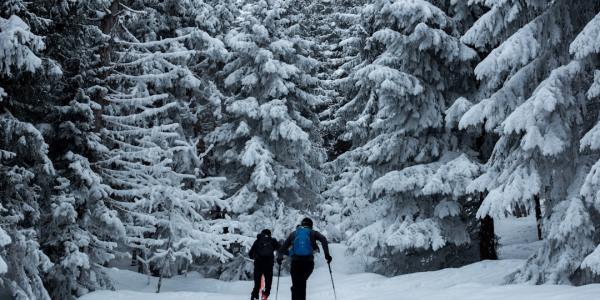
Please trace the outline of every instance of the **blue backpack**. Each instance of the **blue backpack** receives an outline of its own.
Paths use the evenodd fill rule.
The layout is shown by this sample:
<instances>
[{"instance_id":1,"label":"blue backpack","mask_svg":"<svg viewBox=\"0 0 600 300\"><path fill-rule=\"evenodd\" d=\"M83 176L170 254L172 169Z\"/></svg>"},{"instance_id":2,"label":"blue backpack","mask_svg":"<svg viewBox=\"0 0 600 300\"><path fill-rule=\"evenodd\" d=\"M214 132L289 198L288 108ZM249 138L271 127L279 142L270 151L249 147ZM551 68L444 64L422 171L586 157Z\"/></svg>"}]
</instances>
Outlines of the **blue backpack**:
<instances>
[{"instance_id":1,"label":"blue backpack","mask_svg":"<svg viewBox=\"0 0 600 300\"><path fill-rule=\"evenodd\" d=\"M311 241L310 237L312 229L304 227L300 227L296 229L295 236L292 247L290 255L303 256L313 255L313 250Z\"/></svg>"}]
</instances>

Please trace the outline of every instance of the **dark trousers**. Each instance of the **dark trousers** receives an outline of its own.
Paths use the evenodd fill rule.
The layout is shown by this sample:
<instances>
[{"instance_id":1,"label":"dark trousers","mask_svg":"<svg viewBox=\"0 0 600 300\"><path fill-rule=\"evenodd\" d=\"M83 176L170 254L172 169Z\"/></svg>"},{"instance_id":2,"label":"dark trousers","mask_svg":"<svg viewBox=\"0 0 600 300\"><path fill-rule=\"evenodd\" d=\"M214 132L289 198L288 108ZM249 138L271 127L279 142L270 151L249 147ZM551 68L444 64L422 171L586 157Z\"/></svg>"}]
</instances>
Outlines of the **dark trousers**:
<instances>
[{"instance_id":1,"label":"dark trousers","mask_svg":"<svg viewBox=\"0 0 600 300\"><path fill-rule=\"evenodd\" d=\"M254 265L254 287L251 295L253 299L259 298L260 287L261 283L261 277L264 276L265 280L264 294L269 295L270 293L272 283L273 271L273 266L274 264L272 259L264 261L255 260Z\"/></svg>"},{"instance_id":2,"label":"dark trousers","mask_svg":"<svg viewBox=\"0 0 600 300\"><path fill-rule=\"evenodd\" d=\"M314 261L310 260L292 260L291 265L291 273L292 285L291 290L292 296L292 300L306 300L306 283L314 268Z\"/></svg>"}]
</instances>

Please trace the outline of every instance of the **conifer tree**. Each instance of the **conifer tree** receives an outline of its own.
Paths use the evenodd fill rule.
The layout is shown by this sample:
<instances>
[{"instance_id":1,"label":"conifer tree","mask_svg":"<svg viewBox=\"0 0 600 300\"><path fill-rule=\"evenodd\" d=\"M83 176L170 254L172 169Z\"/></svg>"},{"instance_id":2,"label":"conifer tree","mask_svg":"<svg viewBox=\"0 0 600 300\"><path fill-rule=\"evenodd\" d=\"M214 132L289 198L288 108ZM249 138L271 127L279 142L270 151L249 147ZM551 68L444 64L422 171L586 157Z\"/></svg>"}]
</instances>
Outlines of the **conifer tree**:
<instances>
[{"instance_id":1,"label":"conifer tree","mask_svg":"<svg viewBox=\"0 0 600 300\"><path fill-rule=\"evenodd\" d=\"M253 236L255 231L264 226L275 227L275 234L281 234L284 229L297 221L294 213L284 212L290 216L281 215L284 207L300 209L314 207L318 199L318 192L323 179L317 167L323 159L323 153L318 144L317 119L314 109L322 100L314 93L319 80L314 76L318 62L308 56L310 43L300 35L293 34L288 12L281 2L260 1L244 7L249 13L242 19L237 28L228 34L225 40L232 55L222 72L225 97L223 122L209 136L208 142L215 145L214 155L222 166L222 172L231 182L228 187L229 199L229 211L237 215L239 219L247 219L248 228L244 228L246 234ZM273 222L281 222L281 226L273 226ZM290 28L290 32L281 28Z\"/></svg>"},{"instance_id":2,"label":"conifer tree","mask_svg":"<svg viewBox=\"0 0 600 300\"><path fill-rule=\"evenodd\" d=\"M351 150L341 155L328 165L328 174L336 174L327 194L334 201L324 208L333 223L341 224L343 231L351 230L350 249L383 258L395 257L397 263L408 250L435 251L447 245L459 245L469 241L466 225L459 220L467 192L461 183L454 194L445 189L446 182L468 182L479 173L478 164L466 156L460 156L452 152L458 149L456 141L444 126L444 113L458 94L469 90L469 66L477 54L459 41L458 24L448 15L452 10L452 6L437 5L427 1L374 1L365 5L360 12L360 25L351 28L351 35L345 43L357 55L341 66L341 74L347 74L336 82L345 101L340 103L330 124L344 126L342 139L352 143ZM434 179L436 174L450 165L458 165L457 178ZM392 269L390 261L386 261L390 273L405 272L417 266L404 265L407 269ZM410 235L417 232L423 243L411 240ZM365 247L369 239L372 247ZM421 179L409 179L412 175Z\"/></svg>"},{"instance_id":3,"label":"conifer tree","mask_svg":"<svg viewBox=\"0 0 600 300\"><path fill-rule=\"evenodd\" d=\"M543 246L512 279L519 282L546 283L567 283L580 266L583 259L593 249L591 213L587 192L579 192L594 159L587 151L588 138L581 140L590 128L596 111L585 96L591 83L592 71L596 67L589 55L594 44L588 35L594 33L593 22L587 25L600 8L594 1L516 1L484 2L489 8L462 37L463 41L488 54L475 68L475 74L482 83L474 104L466 112L459 122L461 128L484 126L488 135L500 135L484 172L470 188L487 194L477 214L481 218L488 216L499 218L512 214L518 207L525 207L531 214L543 204L542 234L545 241ZM579 151L580 139L583 151Z\"/></svg>"},{"instance_id":4,"label":"conifer tree","mask_svg":"<svg viewBox=\"0 0 600 300\"><path fill-rule=\"evenodd\" d=\"M136 250L137 257L144 269L162 277L167 276L186 268L195 258L204 256L217 257L223 261L230 256L225 247L234 241L233 235L220 234L221 224L208 218L208 210L222 202L219 184L210 178L203 178L201 160L192 136L184 134L183 118L194 113L189 108L205 109L205 93L211 85L191 71L191 67L223 57L226 53L221 42L195 26L185 27L189 20L182 18L180 8L195 5L185 1L148 4L137 1L120 2L117 25L111 31L113 40L110 55L110 73L104 81L103 93L102 138L109 150L101 162L100 174L109 187L111 202L120 212L126 231L128 245ZM165 22L155 22L164 18Z\"/></svg>"},{"instance_id":5,"label":"conifer tree","mask_svg":"<svg viewBox=\"0 0 600 300\"><path fill-rule=\"evenodd\" d=\"M29 97L38 87L26 87L25 83L43 76L45 70L43 58L40 54L45 45L42 37L31 32L31 27L18 14L24 16L32 16L20 0L2 4L0 15L0 50L3 54L0 61L0 196L2 200L0 212L0 284L9 290L14 299L50 299L43 283L44 274L52 265L47 256L40 250L38 230L42 216L41 205L55 174L54 166L48 157L48 147L40 131L34 125L34 116L32 107L38 99Z\"/></svg>"},{"instance_id":6,"label":"conifer tree","mask_svg":"<svg viewBox=\"0 0 600 300\"><path fill-rule=\"evenodd\" d=\"M41 248L54 264L43 280L52 299L73 299L93 290L112 288L110 281L103 269L103 265L115 258L117 244L124 236L124 230L117 214L108 203L108 188L103 182L94 166L97 161L107 150L96 131L97 118L94 112L99 106L89 95L93 94L93 86L99 82L93 68L99 63L99 56L95 54L104 41L96 26L87 17L95 13L96 3L92 1L57 5L53 1L38 6L37 10L52 19L44 29L47 44L46 54L54 59L52 83L44 93L45 100L49 105L44 116L45 128L44 137L49 147L49 156L56 170L52 187L42 208L44 212L39 231ZM67 19L68 15L76 17Z\"/></svg>"}]
</instances>

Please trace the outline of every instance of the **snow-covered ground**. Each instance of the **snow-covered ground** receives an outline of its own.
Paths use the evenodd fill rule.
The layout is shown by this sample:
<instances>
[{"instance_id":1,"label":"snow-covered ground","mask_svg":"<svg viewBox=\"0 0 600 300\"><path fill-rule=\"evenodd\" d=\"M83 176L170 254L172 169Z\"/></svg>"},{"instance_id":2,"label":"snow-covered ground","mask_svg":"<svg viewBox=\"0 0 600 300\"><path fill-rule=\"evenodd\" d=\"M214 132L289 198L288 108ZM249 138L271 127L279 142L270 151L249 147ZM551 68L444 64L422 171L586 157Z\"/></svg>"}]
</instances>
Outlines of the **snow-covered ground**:
<instances>
[{"instance_id":1,"label":"snow-covered ground","mask_svg":"<svg viewBox=\"0 0 600 300\"><path fill-rule=\"evenodd\" d=\"M348 274L334 268L334 276L339 300L366 300L370 299L393 300L411 299L438 300L460 299L462 300L477 299L496 300L517 299L538 300L579 299L585 300L594 299L600 294L600 285L590 285L581 287L561 286L500 285L506 275L513 271L521 264L523 260L502 260L481 262L456 269L445 269L440 271L417 273L389 278L369 273ZM130 271L119 271L115 269L111 273L117 281L119 291L100 291L89 294L80 299L85 300L193 300L204 299L237 300L248 299L251 288L251 282L224 282L216 280L200 278L197 274L169 279L164 283L163 290L160 294L154 293L156 280L152 279L150 286L146 277ZM328 272L325 267L319 267L309 280L308 300L324 300L334 299ZM281 277L279 299L290 299L290 277ZM343 260L339 260L338 264L343 264Z\"/></svg>"},{"instance_id":2,"label":"snow-covered ground","mask_svg":"<svg viewBox=\"0 0 600 300\"><path fill-rule=\"evenodd\" d=\"M494 222L496 235L499 236L499 242L500 246L498 250L499 259L526 259L538 249L542 243L537 237L537 230L535 217L532 215L524 218L514 218L510 217L505 219L495 219Z\"/></svg>"},{"instance_id":3,"label":"snow-covered ground","mask_svg":"<svg viewBox=\"0 0 600 300\"><path fill-rule=\"evenodd\" d=\"M539 246L535 233L535 220L526 218L501 220L496 223L501 245L500 254L504 259L497 261L486 261L473 264L460 268L410 274L389 278L374 274L362 272L365 258L344 255L344 247L340 245L332 245L334 279L339 300L368 300L372 299L387 300L450 300L454 299L467 300L483 299L490 300L522 299L533 300L583 300L596 299L600 293L600 284L578 287L550 285L539 286L523 285L502 285L505 276L513 272L523 263L523 259L511 259L507 257L526 257ZM197 273L166 279L160 294L155 294L156 278L151 278L128 270L110 269L110 273L116 283L117 291L99 291L83 296L80 300L197 300L201 299L220 300L247 300L253 283L247 281L225 282L212 279L201 278ZM334 296L328 271L322 260L319 260L315 271L309 280L308 287L308 300L333 300ZM290 299L290 277L281 277L279 293L279 299ZM275 299L275 279L271 299Z\"/></svg>"}]
</instances>

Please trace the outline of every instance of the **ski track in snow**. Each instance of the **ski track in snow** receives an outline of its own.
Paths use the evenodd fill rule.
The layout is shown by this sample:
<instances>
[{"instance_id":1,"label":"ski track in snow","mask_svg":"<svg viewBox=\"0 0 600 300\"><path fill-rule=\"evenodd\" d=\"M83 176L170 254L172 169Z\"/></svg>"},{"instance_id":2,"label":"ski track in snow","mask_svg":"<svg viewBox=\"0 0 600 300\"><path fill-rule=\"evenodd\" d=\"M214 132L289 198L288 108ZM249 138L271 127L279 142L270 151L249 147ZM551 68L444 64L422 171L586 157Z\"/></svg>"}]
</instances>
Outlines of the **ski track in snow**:
<instances>
[{"instance_id":1,"label":"ski track in snow","mask_svg":"<svg viewBox=\"0 0 600 300\"><path fill-rule=\"evenodd\" d=\"M580 287L553 285L534 286L530 285L502 285L505 276L517 269L524 261L520 259L507 259L496 261L485 261L458 268L453 268L436 271L415 273L388 278L376 274L360 272L363 258L343 256L344 246L332 244L334 277L339 300L366 300L370 299L391 300L449 300L453 299L470 300L482 299L491 300L521 299L534 300L585 300L596 299L600 293L600 284L588 285ZM81 300L195 300L202 299L237 300L248 299L252 284L248 281L225 282L213 279L202 278L198 273L191 273L186 276L179 276L165 280L161 294L155 294L157 278L152 278L148 282L148 277L134 272L116 269L109 269L110 275L115 280L118 291L99 291L83 296ZM308 283L308 300L333 300L334 298L328 271L323 261L319 259L315 270ZM290 299L290 278L286 276L280 280L279 299ZM274 280L271 299L275 299L276 277Z\"/></svg>"}]
</instances>

